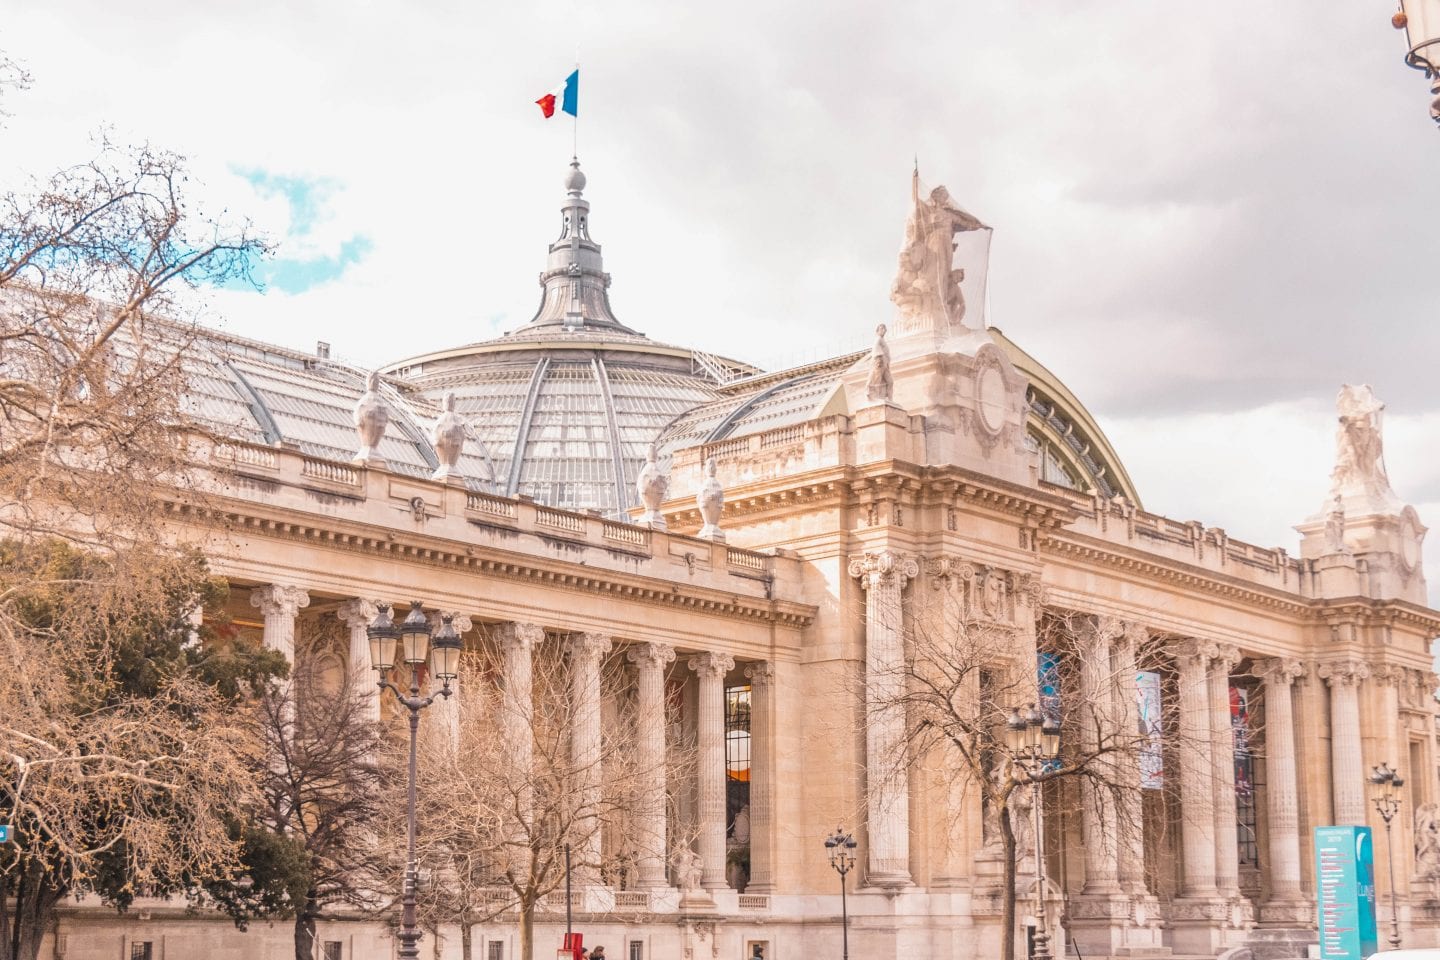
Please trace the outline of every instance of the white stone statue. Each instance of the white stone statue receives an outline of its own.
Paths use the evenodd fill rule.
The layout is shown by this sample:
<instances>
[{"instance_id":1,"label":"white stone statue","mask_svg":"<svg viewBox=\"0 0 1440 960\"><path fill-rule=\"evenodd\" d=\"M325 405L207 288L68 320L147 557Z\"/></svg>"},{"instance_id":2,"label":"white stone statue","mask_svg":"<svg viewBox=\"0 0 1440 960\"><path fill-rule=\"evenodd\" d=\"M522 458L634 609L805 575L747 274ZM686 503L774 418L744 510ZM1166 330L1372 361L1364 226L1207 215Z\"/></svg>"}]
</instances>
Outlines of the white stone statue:
<instances>
[{"instance_id":1,"label":"white stone statue","mask_svg":"<svg viewBox=\"0 0 1440 960\"><path fill-rule=\"evenodd\" d=\"M963 326L965 307L961 286L965 271L953 267L956 233L989 228L955 204L944 186L937 186L925 200L920 197L918 171L912 177L912 210L907 222L905 236L891 297L903 317L940 319L950 326Z\"/></svg>"},{"instance_id":2,"label":"white stone statue","mask_svg":"<svg viewBox=\"0 0 1440 960\"><path fill-rule=\"evenodd\" d=\"M359 399L353 415L353 421L357 430L361 446L353 462L383 467L385 460L376 449L383 438L390 414L389 408L380 393L380 373L372 371L367 378L366 390Z\"/></svg>"},{"instance_id":3,"label":"white stone statue","mask_svg":"<svg viewBox=\"0 0 1440 960\"><path fill-rule=\"evenodd\" d=\"M1008 808L1012 829L1015 839L1017 856L1022 858L1033 854L1034 849L1033 810L1034 794L1032 784L1023 783L1016 786L1011 793Z\"/></svg>"},{"instance_id":4,"label":"white stone statue","mask_svg":"<svg viewBox=\"0 0 1440 960\"><path fill-rule=\"evenodd\" d=\"M712 457L705 460L705 478L696 496L696 503L703 521L703 525L699 532L698 537L722 542L726 539L724 532L720 529L719 522L723 511L724 491L716 476L716 462Z\"/></svg>"},{"instance_id":5,"label":"white stone statue","mask_svg":"<svg viewBox=\"0 0 1440 960\"><path fill-rule=\"evenodd\" d=\"M1419 805L1415 813L1415 878L1431 880L1440 879L1440 806L1432 802Z\"/></svg>"},{"instance_id":6,"label":"white stone statue","mask_svg":"<svg viewBox=\"0 0 1440 960\"><path fill-rule=\"evenodd\" d=\"M700 856L692 850L686 848L677 851L673 858L676 885L680 889L682 896L692 894L700 888L703 871L703 865Z\"/></svg>"},{"instance_id":7,"label":"white stone statue","mask_svg":"<svg viewBox=\"0 0 1440 960\"><path fill-rule=\"evenodd\" d=\"M466 433L464 420L455 412L456 398L452 391L446 391L442 399L442 413L433 426L431 433L431 443L441 463L431 478L438 480L445 480L455 476L459 458L462 454Z\"/></svg>"},{"instance_id":8,"label":"white stone statue","mask_svg":"<svg viewBox=\"0 0 1440 960\"><path fill-rule=\"evenodd\" d=\"M1382 421L1383 404L1368 385L1351 386L1342 385L1336 400L1339 424L1336 435L1336 461L1332 476L1332 494L1339 496L1361 495L1372 498L1387 499L1393 496L1383 458Z\"/></svg>"},{"instance_id":9,"label":"white stone statue","mask_svg":"<svg viewBox=\"0 0 1440 960\"><path fill-rule=\"evenodd\" d=\"M1351 552L1344 541L1345 519L1345 514L1343 497L1337 494L1332 499L1330 507L1325 516L1325 526L1324 530L1326 554L1342 554Z\"/></svg>"},{"instance_id":10,"label":"white stone statue","mask_svg":"<svg viewBox=\"0 0 1440 960\"><path fill-rule=\"evenodd\" d=\"M870 371L866 386L867 398L872 401L889 402L893 396L893 380L890 367L890 351L885 339L888 327L884 324L879 324L876 329L876 339L870 357Z\"/></svg>"},{"instance_id":11,"label":"white stone statue","mask_svg":"<svg viewBox=\"0 0 1440 960\"><path fill-rule=\"evenodd\" d=\"M661 471L657 463L657 448L652 442L647 453L647 460L637 477L636 488L639 498L646 509L645 513L641 518L641 522L662 530L667 527L660 506L668 493L669 477Z\"/></svg>"}]
</instances>

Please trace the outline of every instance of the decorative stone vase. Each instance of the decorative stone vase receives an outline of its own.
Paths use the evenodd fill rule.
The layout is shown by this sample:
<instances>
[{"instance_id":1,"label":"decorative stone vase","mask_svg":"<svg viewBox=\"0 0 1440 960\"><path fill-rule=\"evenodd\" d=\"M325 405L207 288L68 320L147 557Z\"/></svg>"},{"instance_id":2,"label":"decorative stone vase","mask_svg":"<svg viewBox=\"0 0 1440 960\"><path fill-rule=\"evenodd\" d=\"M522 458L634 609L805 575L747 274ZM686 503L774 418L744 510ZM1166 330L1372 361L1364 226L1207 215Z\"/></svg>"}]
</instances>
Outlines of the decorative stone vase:
<instances>
[{"instance_id":1,"label":"decorative stone vase","mask_svg":"<svg viewBox=\"0 0 1440 960\"><path fill-rule=\"evenodd\" d=\"M368 375L365 393L360 397L354 412L353 419L361 445L354 458L355 463L369 466L384 467L386 462L376 449L383 438L390 414L389 408L379 392L380 384L378 372L372 372Z\"/></svg>"},{"instance_id":2,"label":"decorative stone vase","mask_svg":"<svg viewBox=\"0 0 1440 960\"><path fill-rule=\"evenodd\" d=\"M705 478L696 496L696 503L703 521L703 525L699 532L698 537L722 542L726 539L725 534L720 528L719 523L723 511L724 491L716 476L716 461L712 458L708 458L705 463Z\"/></svg>"},{"instance_id":3,"label":"decorative stone vase","mask_svg":"<svg viewBox=\"0 0 1440 960\"><path fill-rule=\"evenodd\" d=\"M638 496L646 510L639 522L661 530L666 529L666 522L659 509L668 491L669 477L660 470L657 461L657 453L655 445L651 443L647 455L647 461L637 477L636 486Z\"/></svg>"},{"instance_id":4,"label":"decorative stone vase","mask_svg":"<svg viewBox=\"0 0 1440 960\"><path fill-rule=\"evenodd\" d=\"M447 391L442 398L442 413L433 426L431 433L431 443L441 463L432 475L433 479L442 481L459 478L457 471L458 461L462 453L466 432L464 420L455 412L456 399L453 391Z\"/></svg>"}]
</instances>

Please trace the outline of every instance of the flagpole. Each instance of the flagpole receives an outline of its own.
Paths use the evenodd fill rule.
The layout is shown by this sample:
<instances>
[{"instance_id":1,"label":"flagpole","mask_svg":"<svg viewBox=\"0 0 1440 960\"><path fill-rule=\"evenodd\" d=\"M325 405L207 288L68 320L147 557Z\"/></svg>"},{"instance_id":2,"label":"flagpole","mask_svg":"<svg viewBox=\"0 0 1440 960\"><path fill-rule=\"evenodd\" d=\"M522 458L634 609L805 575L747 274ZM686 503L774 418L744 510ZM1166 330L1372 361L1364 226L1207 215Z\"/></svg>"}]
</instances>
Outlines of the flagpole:
<instances>
[{"instance_id":1,"label":"flagpole","mask_svg":"<svg viewBox=\"0 0 1440 960\"><path fill-rule=\"evenodd\" d=\"M572 160L578 161L578 97L576 113L572 115ZM578 75L579 68L579 45L577 44L576 49L575 70Z\"/></svg>"}]
</instances>

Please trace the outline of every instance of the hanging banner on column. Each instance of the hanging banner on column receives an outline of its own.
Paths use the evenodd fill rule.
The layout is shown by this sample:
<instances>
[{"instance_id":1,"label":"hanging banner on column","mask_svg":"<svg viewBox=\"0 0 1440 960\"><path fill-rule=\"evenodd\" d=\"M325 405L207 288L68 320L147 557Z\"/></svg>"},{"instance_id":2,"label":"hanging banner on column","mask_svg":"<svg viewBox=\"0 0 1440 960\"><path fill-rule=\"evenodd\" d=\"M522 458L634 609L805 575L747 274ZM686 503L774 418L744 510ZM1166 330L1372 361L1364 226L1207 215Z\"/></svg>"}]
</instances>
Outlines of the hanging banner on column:
<instances>
[{"instance_id":1,"label":"hanging banner on column","mask_svg":"<svg viewBox=\"0 0 1440 960\"><path fill-rule=\"evenodd\" d=\"M1370 827L1316 827L1314 834L1316 866L1320 957L1324 960L1365 960L1377 947L1372 837Z\"/></svg>"},{"instance_id":2,"label":"hanging banner on column","mask_svg":"<svg viewBox=\"0 0 1440 960\"><path fill-rule=\"evenodd\" d=\"M1159 672L1141 671L1136 673L1136 695L1140 742L1139 761L1141 788L1151 790L1162 790L1164 785L1164 764L1163 760L1161 678Z\"/></svg>"}]
</instances>

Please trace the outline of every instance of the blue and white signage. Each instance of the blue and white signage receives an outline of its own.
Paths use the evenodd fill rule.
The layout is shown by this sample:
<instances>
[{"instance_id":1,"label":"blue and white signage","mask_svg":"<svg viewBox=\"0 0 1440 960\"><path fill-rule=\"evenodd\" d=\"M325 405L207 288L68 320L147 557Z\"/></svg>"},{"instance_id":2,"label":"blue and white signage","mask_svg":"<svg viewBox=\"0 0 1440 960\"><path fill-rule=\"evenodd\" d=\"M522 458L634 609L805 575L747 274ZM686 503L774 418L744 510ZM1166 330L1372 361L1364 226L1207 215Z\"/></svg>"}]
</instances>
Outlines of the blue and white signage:
<instances>
[{"instance_id":1,"label":"blue and white signage","mask_svg":"<svg viewBox=\"0 0 1440 960\"><path fill-rule=\"evenodd\" d=\"M1323 960L1366 960L1377 948L1377 939L1372 837L1370 827L1316 827L1314 838L1316 867L1320 955Z\"/></svg>"}]
</instances>

